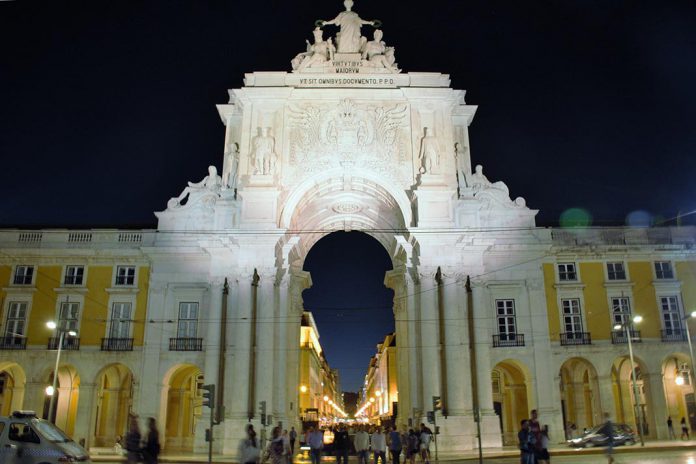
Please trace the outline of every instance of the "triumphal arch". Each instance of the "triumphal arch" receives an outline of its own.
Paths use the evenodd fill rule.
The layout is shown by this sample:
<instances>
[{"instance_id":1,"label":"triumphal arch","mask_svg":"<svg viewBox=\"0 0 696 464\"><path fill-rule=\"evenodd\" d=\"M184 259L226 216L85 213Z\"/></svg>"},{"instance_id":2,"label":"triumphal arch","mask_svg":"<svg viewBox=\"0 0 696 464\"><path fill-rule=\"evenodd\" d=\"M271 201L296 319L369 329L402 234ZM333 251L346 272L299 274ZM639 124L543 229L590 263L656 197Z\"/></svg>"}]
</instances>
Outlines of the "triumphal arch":
<instances>
[{"instance_id":1,"label":"triumphal arch","mask_svg":"<svg viewBox=\"0 0 696 464\"><path fill-rule=\"evenodd\" d=\"M258 403L264 400L275 421L298 426L298 353L303 291L313 283L302 264L313 244L332 231L362 231L376 238L392 256L393 268L385 277L385 284L395 292L394 304L397 338L399 424L422 423L435 395L441 397L443 410L438 416L440 452L452 453L476 447L476 410L480 409L483 446L501 446L500 422L493 409L491 371L496 362L489 347L495 324L493 294L506 294L518 299L518 325L546 342L537 347L528 342L528 377L535 380L530 402L545 415L545 422L562 429L553 375L534 359L550 358L540 260L547 246L543 231L534 228L536 211L529 209L522 197L512 198L505 183L489 181L480 165L472 168L469 129L477 108L466 103L464 90L452 89L446 73L402 71L379 21L362 19L347 0L336 18L317 21L305 49L291 60L292 71L246 73L243 88L229 90L229 102L217 106L225 131L224 159L221 171L211 166L202 181L192 182L160 212L156 243L146 251L152 260L149 318L166 320L174 302L203 297L200 322L205 325L204 382L218 385L220 404L225 406L217 449L232 454L246 422L258 423ZM155 372L186 361L185 354L172 355L148 337L143 372ZM142 385L142 397L165 398L158 384ZM199 421L195 447L202 450L206 421ZM145 405L164 422L166 404Z\"/></svg>"}]
</instances>

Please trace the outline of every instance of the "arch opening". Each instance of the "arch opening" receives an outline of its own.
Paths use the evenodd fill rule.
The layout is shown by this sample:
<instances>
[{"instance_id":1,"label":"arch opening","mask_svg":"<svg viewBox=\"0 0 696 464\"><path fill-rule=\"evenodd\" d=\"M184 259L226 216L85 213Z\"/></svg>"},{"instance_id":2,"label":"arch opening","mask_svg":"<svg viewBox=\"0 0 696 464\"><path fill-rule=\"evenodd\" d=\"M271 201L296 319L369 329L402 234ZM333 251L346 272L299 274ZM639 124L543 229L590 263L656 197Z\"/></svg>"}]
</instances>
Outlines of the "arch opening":
<instances>
[{"instance_id":1,"label":"arch opening","mask_svg":"<svg viewBox=\"0 0 696 464\"><path fill-rule=\"evenodd\" d=\"M170 369L163 381L161 422L163 423L164 447L169 451L190 452L194 451L196 426L202 414L202 403L201 388L204 383L203 374L199 367L191 364L179 364Z\"/></svg>"},{"instance_id":2,"label":"arch opening","mask_svg":"<svg viewBox=\"0 0 696 464\"><path fill-rule=\"evenodd\" d=\"M96 378L96 415L94 423L94 438L91 442L98 447L113 447L119 437L124 437L127 430L129 415L132 409L133 391L133 375L129 368L122 364L112 364L102 369Z\"/></svg>"}]
</instances>

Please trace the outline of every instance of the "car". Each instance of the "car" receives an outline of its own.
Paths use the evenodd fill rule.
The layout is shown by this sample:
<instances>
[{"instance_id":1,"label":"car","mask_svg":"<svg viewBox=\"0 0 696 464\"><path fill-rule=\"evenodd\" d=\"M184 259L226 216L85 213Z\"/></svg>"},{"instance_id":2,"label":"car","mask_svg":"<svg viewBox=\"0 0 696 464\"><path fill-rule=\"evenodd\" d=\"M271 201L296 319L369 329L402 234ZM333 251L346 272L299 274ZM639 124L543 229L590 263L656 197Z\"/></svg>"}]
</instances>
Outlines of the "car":
<instances>
[{"instance_id":1,"label":"car","mask_svg":"<svg viewBox=\"0 0 696 464\"><path fill-rule=\"evenodd\" d=\"M579 448L602 446L607 446L608 442L608 427L609 423L604 423L586 431L581 437L579 437L566 441L570 447ZM630 426L623 424L612 424L614 446L625 445L632 445L636 443L636 437Z\"/></svg>"},{"instance_id":2,"label":"car","mask_svg":"<svg viewBox=\"0 0 696 464\"><path fill-rule=\"evenodd\" d=\"M0 417L0 463L40 464L91 463L88 453L51 422L38 418L34 411L14 411L10 417Z\"/></svg>"}]
</instances>

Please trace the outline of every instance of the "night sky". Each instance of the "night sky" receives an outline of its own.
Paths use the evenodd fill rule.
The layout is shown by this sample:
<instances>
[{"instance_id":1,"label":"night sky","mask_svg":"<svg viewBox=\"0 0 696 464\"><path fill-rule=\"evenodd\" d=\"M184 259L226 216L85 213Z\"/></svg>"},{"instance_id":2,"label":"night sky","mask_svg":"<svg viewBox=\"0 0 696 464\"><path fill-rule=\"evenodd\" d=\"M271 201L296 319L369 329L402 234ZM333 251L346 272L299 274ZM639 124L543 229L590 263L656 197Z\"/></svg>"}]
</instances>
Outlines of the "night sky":
<instances>
[{"instance_id":1,"label":"night sky","mask_svg":"<svg viewBox=\"0 0 696 464\"><path fill-rule=\"evenodd\" d=\"M187 180L200 181L210 163L221 167L224 130L214 105L227 102L227 89L241 86L244 71L290 70L289 60L304 48L316 18L331 19L342 9L342 0L243 1L108 1L66 2L0 1L0 195L0 226L48 226L155 227L153 211L165 209L167 199L180 193ZM554 225L568 208L585 208L595 225L623 224L630 213L643 210L656 222L696 210L696 156L696 4L692 1L587 1L356 0L355 10L365 19L381 19L387 44L395 46L397 61L404 71L436 71L451 74L453 87L467 90L467 103L481 106L470 129L473 164L481 163L490 181L505 180L513 197L524 196L529 206L540 210L538 225ZM378 340L391 329L393 321L361 340L343 336L344 344L326 348L331 364L352 368L344 373L344 387L355 387ZM311 302L315 308L383 307L391 292L358 282L347 266L338 272L362 292L359 296L311 290ZM308 261L320 266L334 253L345 253L343 240L332 236L311 252ZM367 244L355 252L357 275L365 278L380 266ZM317 315L323 344L346 331ZM379 269L377 285L381 285L384 269ZM359 351L360 360L345 355ZM353 346L365 342L365 350Z\"/></svg>"}]
</instances>

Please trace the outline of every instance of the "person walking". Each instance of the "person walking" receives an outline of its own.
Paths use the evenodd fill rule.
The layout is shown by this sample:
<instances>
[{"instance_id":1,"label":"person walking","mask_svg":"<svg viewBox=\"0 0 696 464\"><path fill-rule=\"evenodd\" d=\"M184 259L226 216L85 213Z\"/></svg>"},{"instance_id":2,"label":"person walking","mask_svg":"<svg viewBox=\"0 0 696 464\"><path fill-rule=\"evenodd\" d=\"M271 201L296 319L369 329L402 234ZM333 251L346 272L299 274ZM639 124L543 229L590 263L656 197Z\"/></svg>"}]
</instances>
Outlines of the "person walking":
<instances>
[{"instance_id":1,"label":"person walking","mask_svg":"<svg viewBox=\"0 0 696 464\"><path fill-rule=\"evenodd\" d=\"M382 428L378 426L375 431L371 436L371 448L372 446L374 464L379 464L379 458L382 464L386 464L386 438L383 432L382 433Z\"/></svg>"},{"instance_id":2,"label":"person walking","mask_svg":"<svg viewBox=\"0 0 696 464\"><path fill-rule=\"evenodd\" d=\"M160 451L159 432L157 427L155 418L151 417L148 420L148 430L143 449L142 448L143 459L145 464L157 464Z\"/></svg>"},{"instance_id":3,"label":"person walking","mask_svg":"<svg viewBox=\"0 0 696 464\"><path fill-rule=\"evenodd\" d=\"M530 430L530 424L529 420L525 419L521 421L521 429L518 433L518 446L520 450L520 464L534 464L535 459L534 454L534 440L533 435Z\"/></svg>"},{"instance_id":4,"label":"person walking","mask_svg":"<svg viewBox=\"0 0 696 464\"><path fill-rule=\"evenodd\" d=\"M605 413L606 422L603 428L604 433L608 438L607 442L607 446L605 454L608 460L608 464L613 464L615 460L614 461L613 454L613 449L615 445L614 436L614 427L612 422L608 413Z\"/></svg>"},{"instance_id":5,"label":"person walking","mask_svg":"<svg viewBox=\"0 0 696 464\"><path fill-rule=\"evenodd\" d=\"M310 455L312 464L321 464L321 457L323 446L323 435L321 431L310 426L309 431L307 438L307 443L310 448Z\"/></svg>"},{"instance_id":6,"label":"person walking","mask_svg":"<svg viewBox=\"0 0 696 464\"><path fill-rule=\"evenodd\" d=\"M365 426L359 426L354 438L354 444L356 452L358 459L358 464L368 464L369 460L368 456L370 443L369 442L370 438Z\"/></svg>"},{"instance_id":7,"label":"person walking","mask_svg":"<svg viewBox=\"0 0 696 464\"><path fill-rule=\"evenodd\" d=\"M409 429L407 441L407 450L406 457L410 464L415 464L416 456L419 455L419 435L413 429Z\"/></svg>"},{"instance_id":8,"label":"person walking","mask_svg":"<svg viewBox=\"0 0 696 464\"><path fill-rule=\"evenodd\" d=\"M420 423L420 427L419 444L420 452L422 460L425 464L429 464L430 460L430 444L432 440L433 435L432 430L427 427L424 423Z\"/></svg>"},{"instance_id":9,"label":"person walking","mask_svg":"<svg viewBox=\"0 0 696 464\"><path fill-rule=\"evenodd\" d=\"M339 425L334 434L334 449L336 460L336 464L341 464L341 460L344 464L348 464L348 457L350 445L350 440L347 432L344 425Z\"/></svg>"},{"instance_id":10,"label":"person walking","mask_svg":"<svg viewBox=\"0 0 696 464\"><path fill-rule=\"evenodd\" d=\"M292 456L290 444L290 440L289 435L287 430L283 430L281 437L283 442L283 449L284 461L288 464L292 463Z\"/></svg>"},{"instance_id":11,"label":"person walking","mask_svg":"<svg viewBox=\"0 0 696 464\"><path fill-rule=\"evenodd\" d=\"M550 455L548 450L549 442L548 429L548 425L544 425L539 436L540 436L539 442L538 442L536 447L537 451L535 456L538 464L550 464Z\"/></svg>"},{"instance_id":12,"label":"person walking","mask_svg":"<svg viewBox=\"0 0 696 464\"><path fill-rule=\"evenodd\" d=\"M294 456L295 452L295 444L297 437L297 433L294 427L291 427L291 429L289 433L290 445L291 456Z\"/></svg>"},{"instance_id":13,"label":"person walking","mask_svg":"<svg viewBox=\"0 0 696 464\"><path fill-rule=\"evenodd\" d=\"M262 461L264 463L269 462L272 464L285 464L284 446L281 428L277 426L272 429L271 436L271 440L265 451Z\"/></svg>"},{"instance_id":14,"label":"person walking","mask_svg":"<svg viewBox=\"0 0 696 464\"><path fill-rule=\"evenodd\" d=\"M129 429L125 438L125 444L127 460L127 464L137 464L141 459L141 435L138 423L137 417L131 414L129 422Z\"/></svg>"},{"instance_id":15,"label":"person walking","mask_svg":"<svg viewBox=\"0 0 696 464\"><path fill-rule=\"evenodd\" d=\"M681 426L681 439L684 439L685 436L687 441L688 439L689 441L689 430L686 421L685 417L682 417L680 422Z\"/></svg>"},{"instance_id":16,"label":"person walking","mask_svg":"<svg viewBox=\"0 0 696 464\"><path fill-rule=\"evenodd\" d=\"M400 464L400 457L402 446L401 435L397 430L396 426L392 426L387 439L388 446L391 462L393 464Z\"/></svg>"},{"instance_id":17,"label":"person walking","mask_svg":"<svg viewBox=\"0 0 696 464\"><path fill-rule=\"evenodd\" d=\"M258 441L257 436L252 424L248 424L246 428L246 434L245 438L241 440L238 450L238 461L242 464L257 464L260 456L260 445Z\"/></svg>"},{"instance_id":18,"label":"person walking","mask_svg":"<svg viewBox=\"0 0 696 464\"><path fill-rule=\"evenodd\" d=\"M667 426L670 440L675 439L676 439L676 435L674 431L673 425L673 421L671 417L672 416L668 416L667 422Z\"/></svg>"}]
</instances>

